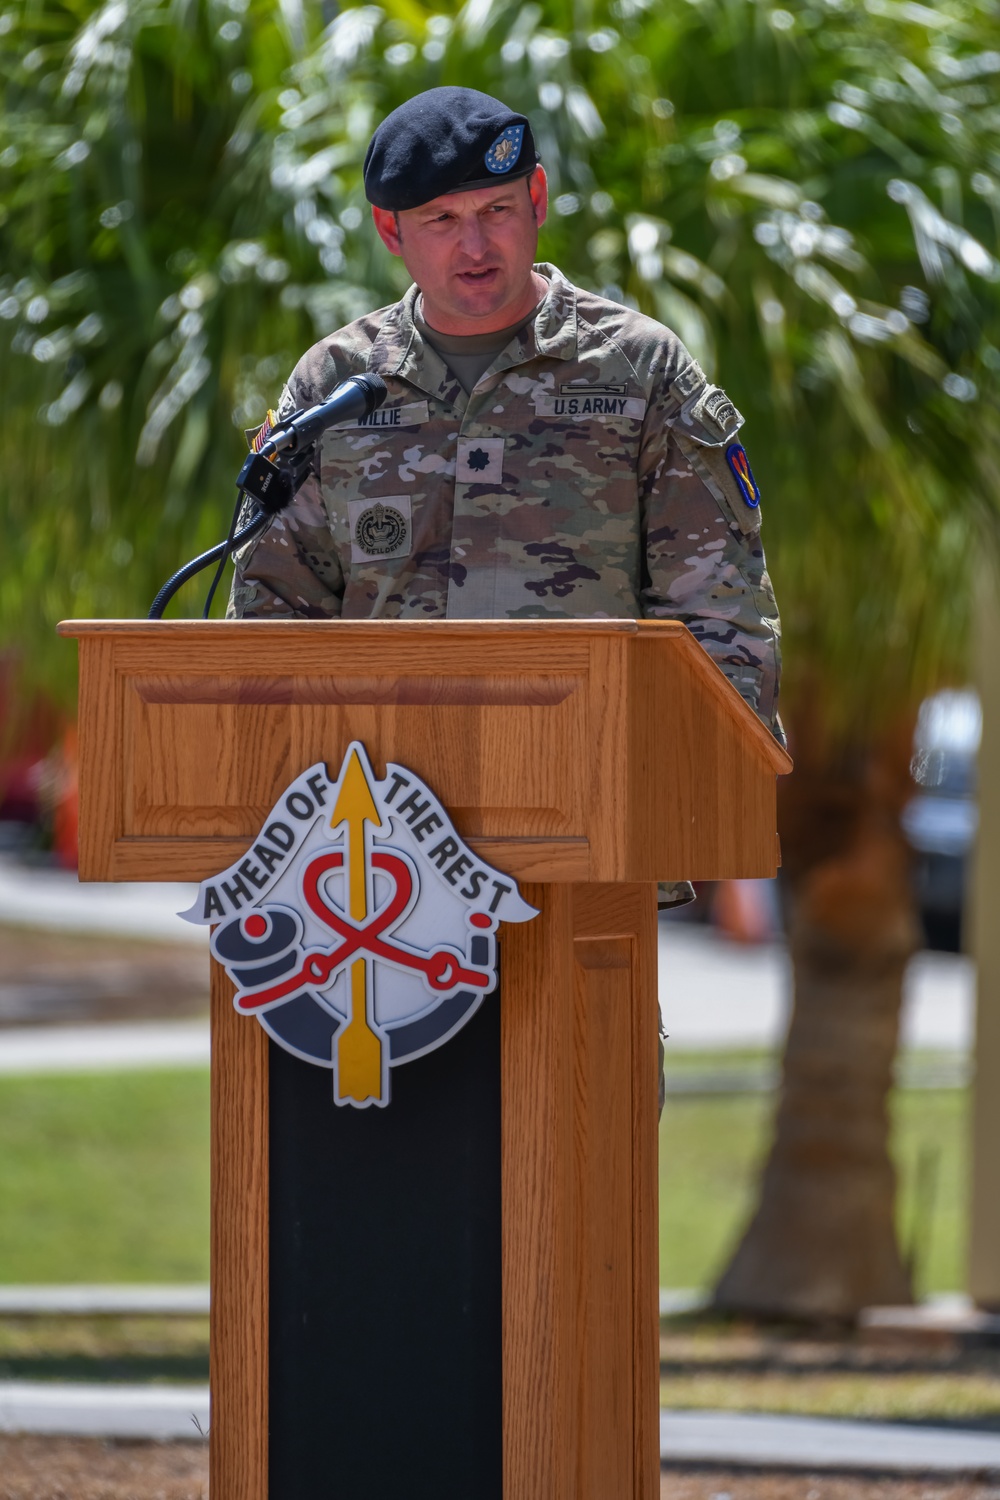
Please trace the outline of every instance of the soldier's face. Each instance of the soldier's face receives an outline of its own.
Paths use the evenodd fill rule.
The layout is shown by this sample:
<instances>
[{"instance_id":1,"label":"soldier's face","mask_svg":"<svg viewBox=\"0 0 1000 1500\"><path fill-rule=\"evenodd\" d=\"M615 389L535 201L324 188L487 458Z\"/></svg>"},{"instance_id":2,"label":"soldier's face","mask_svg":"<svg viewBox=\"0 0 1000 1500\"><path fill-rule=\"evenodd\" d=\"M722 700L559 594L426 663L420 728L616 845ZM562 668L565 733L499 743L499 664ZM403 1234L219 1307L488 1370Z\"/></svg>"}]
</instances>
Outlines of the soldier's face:
<instances>
[{"instance_id":1,"label":"soldier's face","mask_svg":"<svg viewBox=\"0 0 1000 1500\"><path fill-rule=\"evenodd\" d=\"M428 324L442 332L463 335L502 329L528 314L539 299L532 272L537 246L538 230L546 215L547 185L544 170L538 166L529 178L489 188L444 195L421 207L396 214L373 207L373 218L381 238L392 253L400 256L423 295L423 312Z\"/></svg>"}]
</instances>

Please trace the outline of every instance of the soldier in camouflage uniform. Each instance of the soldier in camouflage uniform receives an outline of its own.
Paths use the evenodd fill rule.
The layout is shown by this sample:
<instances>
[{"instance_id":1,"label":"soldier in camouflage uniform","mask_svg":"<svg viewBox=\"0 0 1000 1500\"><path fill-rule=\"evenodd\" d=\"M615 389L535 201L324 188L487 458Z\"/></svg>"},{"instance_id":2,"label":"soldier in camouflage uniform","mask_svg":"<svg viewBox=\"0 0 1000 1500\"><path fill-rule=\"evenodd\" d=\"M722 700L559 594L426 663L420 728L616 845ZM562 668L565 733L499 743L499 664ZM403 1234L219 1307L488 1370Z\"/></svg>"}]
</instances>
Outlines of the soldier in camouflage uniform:
<instances>
[{"instance_id":1,"label":"soldier in camouflage uniform","mask_svg":"<svg viewBox=\"0 0 1000 1500\"><path fill-rule=\"evenodd\" d=\"M449 218L435 213L464 193L477 216L519 188L509 177L526 176L535 217L544 184L525 118L471 89L436 89L401 107L378 129L366 162L366 184L382 239L415 270L421 228L432 243L417 284L396 304L363 317L318 343L297 363L277 415L322 402L347 376L373 370L389 387L385 404L366 419L328 429L318 441L314 465L290 506L238 556L229 614L239 617L653 618L683 621L742 696L778 737L779 620L760 542L760 497L737 433L744 419L669 329L633 310L573 286L553 265L533 264L529 239L520 306L511 294L492 318L458 320L449 339L439 307L433 238ZM477 223L459 259L470 287L492 254ZM663 904L690 898L690 886L661 889ZM459 336L482 325L484 338Z\"/></svg>"}]
</instances>

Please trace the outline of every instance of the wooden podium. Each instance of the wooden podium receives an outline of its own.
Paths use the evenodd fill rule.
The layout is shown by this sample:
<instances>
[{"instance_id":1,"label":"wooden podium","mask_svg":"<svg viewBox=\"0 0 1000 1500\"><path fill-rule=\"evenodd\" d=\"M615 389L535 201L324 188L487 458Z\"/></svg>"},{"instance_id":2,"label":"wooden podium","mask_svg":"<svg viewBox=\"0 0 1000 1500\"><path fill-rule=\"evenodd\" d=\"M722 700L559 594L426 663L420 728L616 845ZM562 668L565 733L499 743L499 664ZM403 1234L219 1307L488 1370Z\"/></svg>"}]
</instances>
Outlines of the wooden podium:
<instances>
[{"instance_id":1,"label":"wooden podium","mask_svg":"<svg viewBox=\"0 0 1000 1500\"><path fill-rule=\"evenodd\" d=\"M201 881L238 859L288 782L318 759L337 766L350 740L362 740L374 765L400 761L428 781L475 853L517 880L539 917L500 931L500 987L453 1042L403 1068L387 1110L335 1109L326 1076L271 1045L255 1019L236 1014L227 974L212 960L212 1182L211 1483L213 1500L403 1500L652 1500L659 1495L656 880L773 876L776 870L775 779L791 762L682 625L631 621L69 622L59 629L80 645L80 879Z\"/></svg>"}]
</instances>

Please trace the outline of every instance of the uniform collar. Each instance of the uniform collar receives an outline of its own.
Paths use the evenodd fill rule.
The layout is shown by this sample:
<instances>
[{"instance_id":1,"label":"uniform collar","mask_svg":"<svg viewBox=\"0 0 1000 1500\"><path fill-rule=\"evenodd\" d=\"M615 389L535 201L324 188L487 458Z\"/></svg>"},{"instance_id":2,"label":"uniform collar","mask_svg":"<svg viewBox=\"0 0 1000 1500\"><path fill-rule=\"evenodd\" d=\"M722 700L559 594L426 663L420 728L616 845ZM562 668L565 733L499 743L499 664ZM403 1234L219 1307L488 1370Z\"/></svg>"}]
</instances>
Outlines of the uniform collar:
<instances>
[{"instance_id":1,"label":"uniform collar","mask_svg":"<svg viewBox=\"0 0 1000 1500\"><path fill-rule=\"evenodd\" d=\"M370 351L368 367L384 375L399 377L429 393L451 400L456 382L439 355L422 338L415 324L414 312L419 290L414 284L398 303L388 310ZM554 265L539 262L534 268L548 283L548 290L534 318L513 342L517 357L498 356L502 368L509 368L537 357L571 359L577 354L578 320L576 290Z\"/></svg>"},{"instance_id":2,"label":"uniform collar","mask_svg":"<svg viewBox=\"0 0 1000 1500\"><path fill-rule=\"evenodd\" d=\"M578 318L576 289L555 266L549 263L538 263L534 269L548 281L549 289L539 308L533 327L535 350L539 356L562 359L576 358L578 342Z\"/></svg>"}]
</instances>

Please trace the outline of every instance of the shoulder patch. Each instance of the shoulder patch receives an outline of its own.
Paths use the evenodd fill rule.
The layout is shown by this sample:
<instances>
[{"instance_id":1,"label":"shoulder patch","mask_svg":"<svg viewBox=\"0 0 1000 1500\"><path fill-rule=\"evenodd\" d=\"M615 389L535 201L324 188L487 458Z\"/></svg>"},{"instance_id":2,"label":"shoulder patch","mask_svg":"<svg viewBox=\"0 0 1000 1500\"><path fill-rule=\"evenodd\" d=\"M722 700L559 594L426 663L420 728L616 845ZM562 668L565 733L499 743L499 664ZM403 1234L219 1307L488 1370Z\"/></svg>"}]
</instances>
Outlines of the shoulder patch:
<instances>
[{"instance_id":1,"label":"shoulder patch","mask_svg":"<svg viewBox=\"0 0 1000 1500\"><path fill-rule=\"evenodd\" d=\"M761 524L760 492L752 475L745 451L739 443L731 443L726 450L721 445L689 440L691 436L675 428L678 444L693 471L702 481L718 502L727 522L748 537L759 531ZM746 479L741 474L741 465L745 465Z\"/></svg>"},{"instance_id":2,"label":"shoulder patch","mask_svg":"<svg viewBox=\"0 0 1000 1500\"><path fill-rule=\"evenodd\" d=\"M720 387L710 385L705 387L694 403L689 416L693 422L698 422L719 434L717 441L732 437L743 423L743 419L737 408ZM683 420L688 421L688 414L686 410L683 414Z\"/></svg>"},{"instance_id":3,"label":"shoulder patch","mask_svg":"<svg viewBox=\"0 0 1000 1500\"><path fill-rule=\"evenodd\" d=\"M739 443L731 443L726 450L726 459L739 487L740 491L747 506L753 508L759 507L761 496L744 447Z\"/></svg>"},{"instance_id":4,"label":"shoulder patch","mask_svg":"<svg viewBox=\"0 0 1000 1500\"><path fill-rule=\"evenodd\" d=\"M679 409L665 417L669 425L698 444L710 447L720 447L733 441L745 419L722 388L706 383L703 378L701 383L688 395Z\"/></svg>"}]
</instances>

